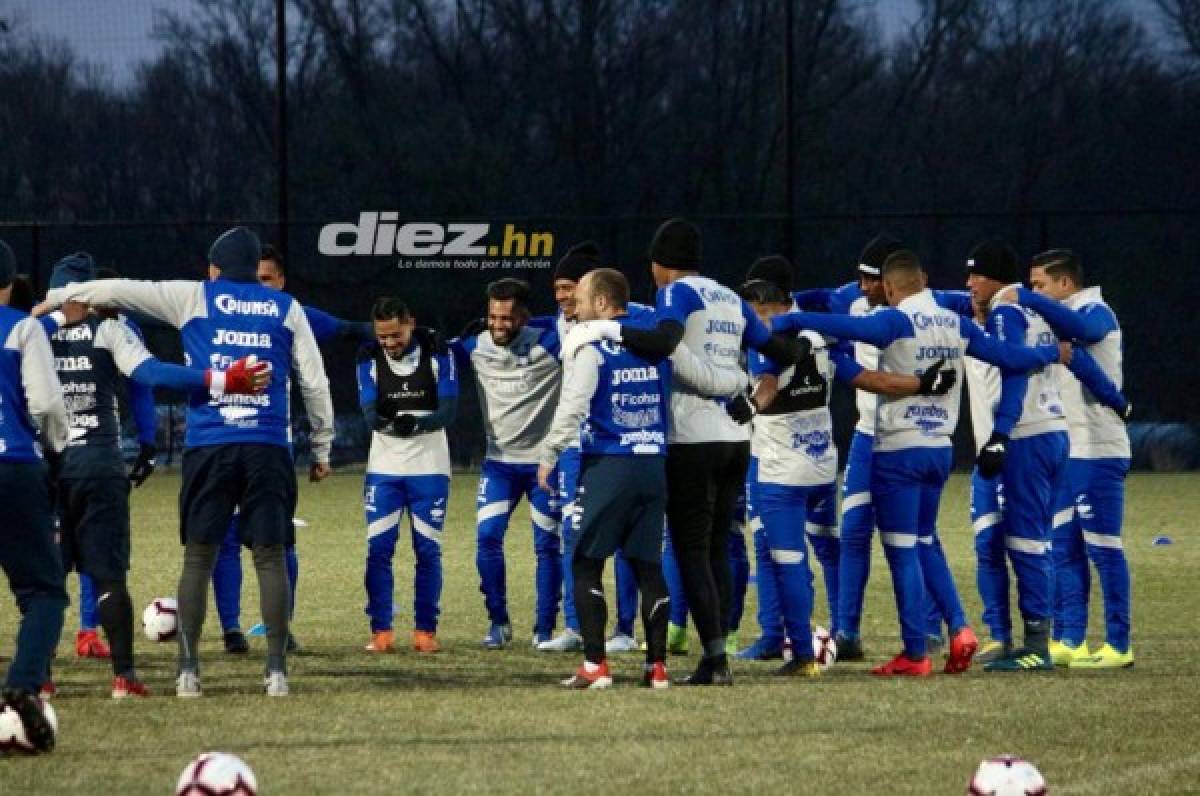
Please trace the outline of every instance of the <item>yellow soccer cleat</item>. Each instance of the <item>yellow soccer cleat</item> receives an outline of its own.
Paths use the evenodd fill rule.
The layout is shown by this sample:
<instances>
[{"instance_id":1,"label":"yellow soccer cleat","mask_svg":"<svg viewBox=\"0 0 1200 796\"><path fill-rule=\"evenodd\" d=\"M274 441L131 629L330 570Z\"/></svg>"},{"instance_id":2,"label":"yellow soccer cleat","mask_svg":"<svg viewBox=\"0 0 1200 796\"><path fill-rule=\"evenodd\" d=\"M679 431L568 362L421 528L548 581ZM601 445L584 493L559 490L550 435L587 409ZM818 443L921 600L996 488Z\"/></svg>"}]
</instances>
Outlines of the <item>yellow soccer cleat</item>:
<instances>
[{"instance_id":1,"label":"yellow soccer cleat","mask_svg":"<svg viewBox=\"0 0 1200 796\"><path fill-rule=\"evenodd\" d=\"M1106 643L1094 653L1085 657L1073 659L1069 665L1073 669L1106 669L1129 668L1134 665L1134 658L1131 647L1124 653L1119 652L1109 644Z\"/></svg>"},{"instance_id":2,"label":"yellow soccer cleat","mask_svg":"<svg viewBox=\"0 0 1200 796\"><path fill-rule=\"evenodd\" d=\"M689 643L687 627L670 623L668 627L667 642L668 652L673 655L688 655Z\"/></svg>"},{"instance_id":3,"label":"yellow soccer cleat","mask_svg":"<svg viewBox=\"0 0 1200 796\"><path fill-rule=\"evenodd\" d=\"M1049 652L1055 666L1071 666L1075 660L1081 659L1089 656L1089 652L1086 642L1082 642L1079 646L1074 647L1059 641L1051 640L1049 643Z\"/></svg>"}]
</instances>

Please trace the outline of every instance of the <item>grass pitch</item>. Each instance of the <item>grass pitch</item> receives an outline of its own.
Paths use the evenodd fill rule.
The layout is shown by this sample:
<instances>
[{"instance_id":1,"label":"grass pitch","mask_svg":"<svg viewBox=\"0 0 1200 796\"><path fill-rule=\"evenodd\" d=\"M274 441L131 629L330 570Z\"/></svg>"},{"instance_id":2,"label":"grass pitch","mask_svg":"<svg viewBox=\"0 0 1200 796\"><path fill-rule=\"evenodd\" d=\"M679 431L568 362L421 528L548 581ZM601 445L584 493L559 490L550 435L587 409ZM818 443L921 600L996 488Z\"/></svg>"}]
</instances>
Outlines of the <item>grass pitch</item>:
<instances>
[{"instance_id":1,"label":"grass pitch","mask_svg":"<svg viewBox=\"0 0 1200 796\"><path fill-rule=\"evenodd\" d=\"M215 610L210 604L202 655L204 698L180 701L173 696L175 646L138 640L139 669L155 694L151 700L113 702L107 697L111 674L106 662L77 660L71 653L78 610L70 608L57 668L60 746L49 758L0 758L0 793L167 794L188 760L205 750L237 753L255 769L264 794L439 792L584 792L605 789L652 792L960 793L979 759L1005 752L1023 755L1038 764L1056 793L1200 793L1200 588L1200 544L1195 533L1200 475L1145 475L1130 478L1125 539L1134 577L1136 668L1121 672L939 676L926 681L875 681L866 669L899 649L887 568L877 548L864 628L869 664L839 664L818 681L777 681L768 676L773 664L737 664L735 688L648 692L635 687L641 655L615 659L616 688L605 692L566 692L555 684L577 664L577 656L537 654L528 646L532 608L532 546L526 509L518 509L508 539L510 598L517 640L508 651L486 652L478 644L487 626L474 568L473 475L456 475L444 540L445 585L441 626L443 654L427 657L406 651L378 658L361 652L368 635L362 580L365 549L360 476L346 472L316 486L303 483L299 510L301 573L295 631L305 650L290 660L292 696L270 700L261 694L263 640L253 640L250 657L231 658L222 651ZM152 597L173 594L182 558L177 540L177 476L159 472L133 496L134 558L131 587L138 612ZM971 616L978 618L965 477L955 476L943 502L942 537ZM412 551L404 544L397 556L397 633L406 641L411 619ZM256 582L247 556L242 627L258 622ZM14 610L0 611L0 656L11 652ZM1091 643L1101 640L1098 587L1094 586ZM752 586L741 641L755 636ZM674 674L684 673L696 662L694 656L670 661ZM1172 536L1173 546L1151 546L1160 533Z\"/></svg>"}]
</instances>

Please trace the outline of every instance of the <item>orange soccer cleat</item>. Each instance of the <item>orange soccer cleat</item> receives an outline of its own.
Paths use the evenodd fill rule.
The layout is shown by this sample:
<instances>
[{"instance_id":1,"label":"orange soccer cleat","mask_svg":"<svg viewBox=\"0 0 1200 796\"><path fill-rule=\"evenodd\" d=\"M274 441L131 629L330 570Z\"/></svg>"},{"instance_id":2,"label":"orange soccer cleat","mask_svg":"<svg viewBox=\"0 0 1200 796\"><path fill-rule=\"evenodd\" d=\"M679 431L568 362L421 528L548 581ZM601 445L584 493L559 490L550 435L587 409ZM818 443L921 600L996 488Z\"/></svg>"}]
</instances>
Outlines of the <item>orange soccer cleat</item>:
<instances>
[{"instance_id":1,"label":"orange soccer cleat","mask_svg":"<svg viewBox=\"0 0 1200 796\"><path fill-rule=\"evenodd\" d=\"M414 630L411 638L412 649L419 653L424 653L429 654L441 652L441 647L434 632L418 630Z\"/></svg>"},{"instance_id":2,"label":"orange soccer cleat","mask_svg":"<svg viewBox=\"0 0 1200 796\"><path fill-rule=\"evenodd\" d=\"M384 653L394 651L394 632L390 630L385 631L377 631L372 634L372 640L363 648L370 653Z\"/></svg>"},{"instance_id":3,"label":"orange soccer cleat","mask_svg":"<svg viewBox=\"0 0 1200 796\"><path fill-rule=\"evenodd\" d=\"M949 646L949 655L944 667L944 673L953 674L966 672L969 668L973 657L978 649L979 645L977 637L969 626L964 626L952 636Z\"/></svg>"}]
</instances>

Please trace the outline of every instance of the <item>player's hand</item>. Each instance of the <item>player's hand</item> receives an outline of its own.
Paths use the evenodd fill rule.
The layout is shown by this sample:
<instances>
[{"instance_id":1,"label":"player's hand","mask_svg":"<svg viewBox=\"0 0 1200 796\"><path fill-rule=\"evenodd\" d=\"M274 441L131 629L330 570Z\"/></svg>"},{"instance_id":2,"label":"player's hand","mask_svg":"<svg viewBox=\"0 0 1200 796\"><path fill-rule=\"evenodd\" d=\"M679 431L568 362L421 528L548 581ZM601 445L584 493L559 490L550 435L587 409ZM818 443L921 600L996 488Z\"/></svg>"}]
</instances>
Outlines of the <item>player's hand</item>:
<instances>
[{"instance_id":1,"label":"player's hand","mask_svg":"<svg viewBox=\"0 0 1200 796\"><path fill-rule=\"evenodd\" d=\"M555 490L551 485L549 480L555 469L553 465L539 464L537 472L537 482L540 487L549 493L554 494Z\"/></svg>"},{"instance_id":2,"label":"player's hand","mask_svg":"<svg viewBox=\"0 0 1200 796\"><path fill-rule=\"evenodd\" d=\"M59 310L64 316L63 326L70 326L82 322L87 316L90 310L89 306L85 303L77 301L71 300L64 303Z\"/></svg>"},{"instance_id":3,"label":"player's hand","mask_svg":"<svg viewBox=\"0 0 1200 796\"><path fill-rule=\"evenodd\" d=\"M945 358L941 358L931 366L919 377L920 385L916 394L924 396L942 396L948 394L957 382L957 372L954 368L944 370Z\"/></svg>"},{"instance_id":4,"label":"player's hand","mask_svg":"<svg viewBox=\"0 0 1200 796\"><path fill-rule=\"evenodd\" d=\"M401 437L411 437L417 430L417 419L414 415L405 413L399 413L393 419L391 423L391 430L394 435Z\"/></svg>"},{"instance_id":5,"label":"player's hand","mask_svg":"<svg viewBox=\"0 0 1200 796\"><path fill-rule=\"evenodd\" d=\"M30 311L30 314L34 317L44 316L58 308L46 301L42 301L34 306Z\"/></svg>"},{"instance_id":6,"label":"player's hand","mask_svg":"<svg viewBox=\"0 0 1200 796\"><path fill-rule=\"evenodd\" d=\"M977 458L977 466L982 477L990 481L1001 473L1005 459L1008 440L1008 436L994 431Z\"/></svg>"},{"instance_id":7,"label":"player's hand","mask_svg":"<svg viewBox=\"0 0 1200 796\"><path fill-rule=\"evenodd\" d=\"M725 409L727 413L734 421L740 425L745 425L751 421L758 411L750 395L745 392L741 392L726 403Z\"/></svg>"},{"instance_id":8,"label":"player's hand","mask_svg":"<svg viewBox=\"0 0 1200 796\"><path fill-rule=\"evenodd\" d=\"M139 454L133 465L128 477L134 487L140 487L155 470L157 449L155 445L144 443L140 447Z\"/></svg>"},{"instance_id":9,"label":"player's hand","mask_svg":"<svg viewBox=\"0 0 1200 796\"><path fill-rule=\"evenodd\" d=\"M321 481L330 476L332 472L332 468L328 462L313 462L310 468L309 477L310 482L316 483Z\"/></svg>"},{"instance_id":10,"label":"player's hand","mask_svg":"<svg viewBox=\"0 0 1200 796\"><path fill-rule=\"evenodd\" d=\"M1073 353L1073 347L1071 343L1067 342L1058 342L1059 352L1059 363L1063 365L1069 365L1072 359Z\"/></svg>"},{"instance_id":11,"label":"player's hand","mask_svg":"<svg viewBox=\"0 0 1200 796\"><path fill-rule=\"evenodd\" d=\"M208 384L215 392L229 394L259 394L267 388L271 381L271 363L265 360L259 361L253 354L237 360L225 371L208 370Z\"/></svg>"}]
</instances>

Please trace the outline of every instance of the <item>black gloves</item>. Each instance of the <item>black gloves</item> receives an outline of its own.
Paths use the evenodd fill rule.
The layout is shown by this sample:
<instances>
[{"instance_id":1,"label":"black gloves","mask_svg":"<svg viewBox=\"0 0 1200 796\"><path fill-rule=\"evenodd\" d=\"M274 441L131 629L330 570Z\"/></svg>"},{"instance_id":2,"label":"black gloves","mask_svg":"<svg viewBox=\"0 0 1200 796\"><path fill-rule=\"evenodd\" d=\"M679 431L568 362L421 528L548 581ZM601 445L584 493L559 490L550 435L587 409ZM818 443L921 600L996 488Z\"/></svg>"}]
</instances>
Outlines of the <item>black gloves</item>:
<instances>
[{"instance_id":1,"label":"black gloves","mask_svg":"<svg viewBox=\"0 0 1200 796\"><path fill-rule=\"evenodd\" d=\"M396 415L391 424L391 429L394 434L401 437L407 437L411 436L416 432L418 423L416 415L401 413Z\"/></svg>"},{"instance_id":2,"label":"black gloves","mask_svg":"<svg viewBox=\"0 0 1200 796\"><path fill-rule=\"evenodd\" d=\"M129 479L134 487L140 487L155 470L157 449L155 445L147 443L142 443L137 457L129 474Z\"/></svg>"},{"instance_id":3,"label":"black gloves","mask_svg":"<svg viewBox=\"0 0 1200 796\"><path fill-rule=\"evenodd\" d=\"M727 413L734 421L740 425L744 425L750 422L757 413L757 409L752 400L749 393L743 392L737 395L726 404L725 408Z\"/></svg>"},{"instance_id":4,"label":"black gloves","mask_svg":"<svg viewBox=\"0 0 1200 796\"><path fill-rule=\"evenodd\" d=\"M977 458L977 466L982 477L989 480L994 478L1001 473L1005 459L1007 444L1009 440L1008 436L994 431Z\"/></svg>"},{"instance_id":5,"label":"black gloves","mask_svg":"<svg viewBox=\"0 0 1200 796\"><path fill-rule=\"evenodd\" d=\"M920 377L920 385L916 394L926 396L942 396L948 394L957 381L957 371L953 369L941 370L945 363L945 358L941 358L926 370Z\"/></svg>"}]
</instances>

